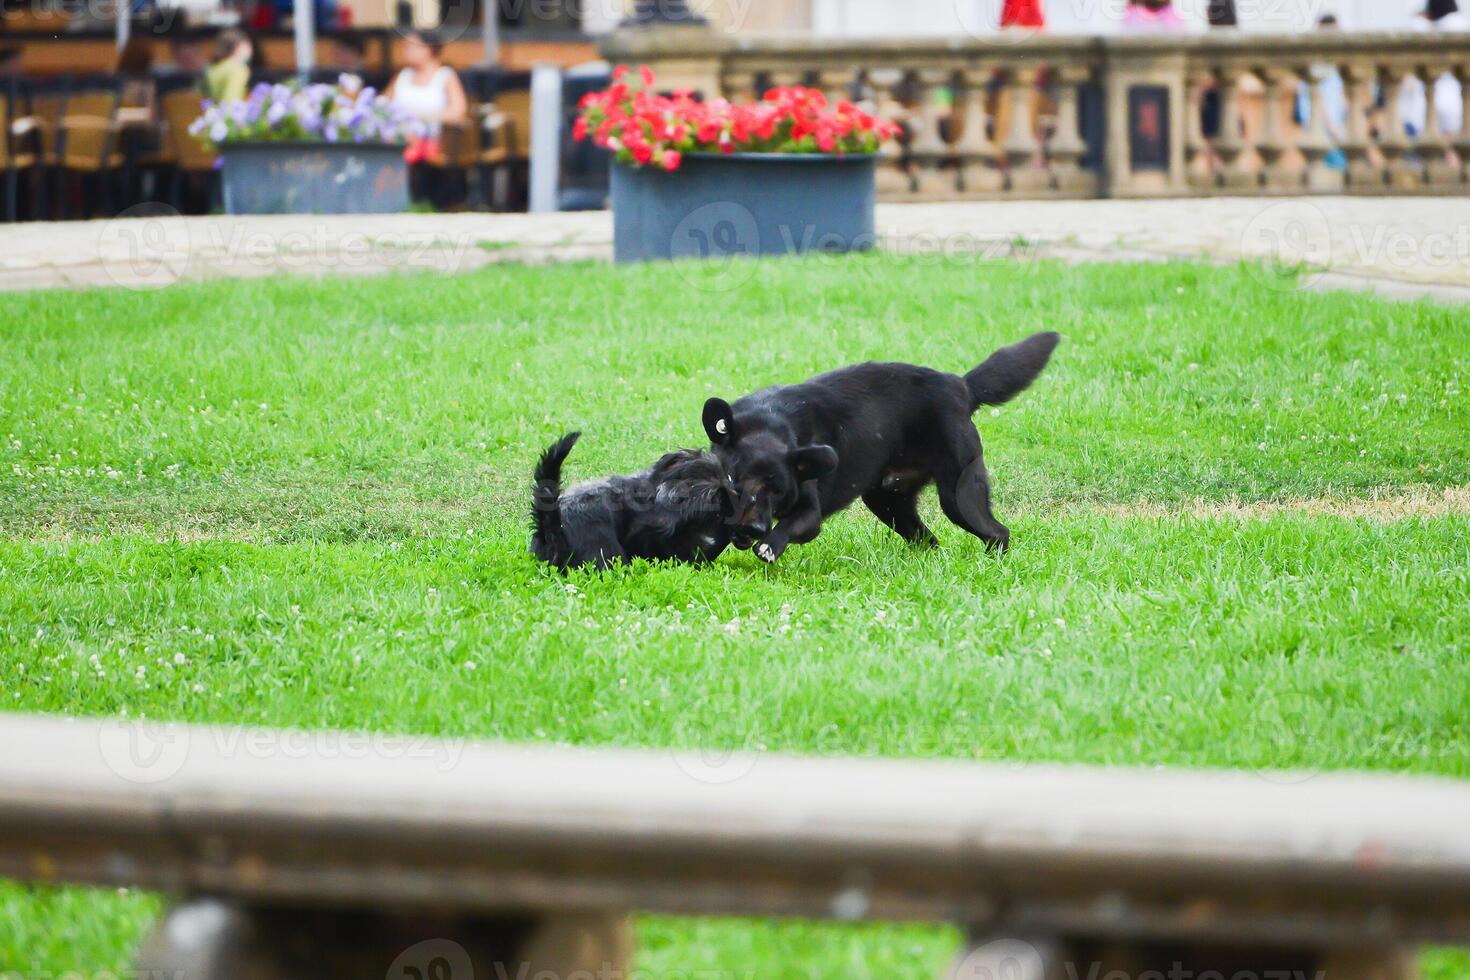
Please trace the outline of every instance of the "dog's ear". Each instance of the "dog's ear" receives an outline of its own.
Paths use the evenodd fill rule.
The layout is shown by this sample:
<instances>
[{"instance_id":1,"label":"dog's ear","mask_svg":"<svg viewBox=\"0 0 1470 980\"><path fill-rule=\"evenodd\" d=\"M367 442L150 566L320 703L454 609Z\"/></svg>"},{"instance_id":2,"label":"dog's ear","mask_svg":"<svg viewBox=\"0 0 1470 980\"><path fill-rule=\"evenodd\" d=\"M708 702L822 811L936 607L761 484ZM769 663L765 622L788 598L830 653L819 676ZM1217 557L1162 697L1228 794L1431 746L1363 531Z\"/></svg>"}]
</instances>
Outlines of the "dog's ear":
<instances>
[{"instance_id":1,"label":"dog's ear","mask_svg":"<svg viewBox=\"0 0 1470 980\"><path fill-rule=\"evenodd\" d=\"M838 455L832 447L824 444L816 444L797 448L790 453L790 463L801 481L821 478L835 469L838 463Z\"/></svg>"},{"instance_id":2,"label":"dog's ear","mask_svg":"<svg viewBox=\"0 0 1470 980\"><path fill-rule=\"evenodd\" d=\"M732 408L727 402L719 398L709 398L705 404L703 411L703 425L712 444L722 445L734 442L735 432Z\"/></svg>"}]
</instances>

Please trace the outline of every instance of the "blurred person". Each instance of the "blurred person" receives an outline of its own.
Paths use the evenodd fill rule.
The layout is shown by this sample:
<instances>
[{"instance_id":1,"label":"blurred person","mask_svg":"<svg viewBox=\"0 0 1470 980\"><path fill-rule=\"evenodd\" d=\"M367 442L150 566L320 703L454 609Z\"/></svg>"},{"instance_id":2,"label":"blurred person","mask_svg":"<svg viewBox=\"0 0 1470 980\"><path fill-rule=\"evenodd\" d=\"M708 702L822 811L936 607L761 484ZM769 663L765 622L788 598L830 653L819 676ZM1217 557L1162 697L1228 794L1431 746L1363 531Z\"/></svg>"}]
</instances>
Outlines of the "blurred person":
<instances>
[{"instance_id":1,"label":"blurred person","mask_svg":"<svg viewBox=\"0 0 1470 980\"><path fill-rule=\"evenodd\" d=\"M251 77L250 63L254 53L253 43L242 31L232 28L221 31L216 41L214 61L205 72L205 87L208 97L217 103L244 99L247 95Z\"/></svg>"},{"instance_id":2,"label":"blurred person","mask_svg":"<svg viewBox=\"0 0 1470 980\"><path fill-rule=\"evenodd\" d=\"M171 63L165 68L170 72L188 75L199 75L208 67L207 60L204 56L199 38L191 35L175 35L170 41L170 51Z\"/></svg>"},{"instance_id":3,"label":"blurred person","mask_svg":"<svg viewBox=\"0 0 1470 980\"><path fill-rule=\"evenodd\" d=\"M1459 133L1464 123L1461 84L1452 73L1446 72L1435 79L1432 102L1440 132L1446 136ZM1426 132L1430 100L1423 81L1416 76L1407 77L1399 95L1399 110L1409 136L1418 137ZM1426 6L1416 17L1414 24L1416 30L1438 32L1457 32L1470 30L1470 20L1459 8L1457 0L1428 0Z\"/></svg>"},{"instance_id":4,"label":"blurred person","mask_svg":"<svg viewBox=\"0 0 1470 980\"><path fill-rule=\"evenodd\" d=\"M157 88L153 75L154 61L153 39L143 34L132 34L119 53L115 72L121 80L121 101L123 106L145 109L150 121L156 118Z\"/></svg>"},{"instance_id":5,"label":"blurred person","mask_svg":"<svg viewBox=\"0 0 1470 980\"><path fill-rule=\"evenodd\" d=\"M428 183L428 164L439 158L441 150L440 140L443 124L461 122L467 118L468 104L464 88L456 72L442 62L442 42L422 31L413 31L406 37L403 50L404 67L390 83L386 94L393 103L426 124L426 134L411 141L405 151L405 158L410 165L411 192L416 199L428 198L437 205Z\"/></svg>"},{"instance_id":6,"label":"blurred person","mask_svg":"<svg viewBox=\"0 0 1470 980\"><path fill-rule=\"evenodd\" d=\"M1220 135L1223 110L1222 94L1217 83L1211 82L1201 95L1200 112L1201 131L1205 144L1205 156L1207 165L1212 171L1219 165L1219 156L1214 146ZM1238 18L1234 0L1210 0L1206 9L1207 23L1211 29L1238 28Z\"/></svg>"},{"instance_id":7,"label":"blurred person","mask_svg":"<svg viewBox=\"0 0 1470 980\"><path fill-rule=\"evenodd\" d=\"M19 79L23 73L22 69L23 53L21 47L5 47L0 49L0 79Z\"/></svg>"},{"instance_id":8,"label":"blurred person","mask_svg":"<svg viewBox=\"0 0 1470 980\"><path fill-rule=\"evenodd\" d=\"M1349 109L1345 83L1336 65L1332 63L1314 63L1309 68L1309 82L1298 85L1295 110L1296 121L1304 127L1310 125L1312 118L1312 92L1314 87L1318 89L1325 116L1325 131L1332 148L1323 160L1325 164L1335 170L1345 170L1347 166L1346 156L1339 147L1346 138ZM1318 30L1336 31L1340 23L1333 14L1322 16L1318 22Z\"/></svg>"},{"instance_id":9,"label":"blurred person","mask_svg":"<svg viewBox=\"0 0 1470 980\"><path fill-rule=\"evenodd\" d=\"M327 67L340 73L342 85L350 93L355 94L363 87L366 70L365 65L365 46L360 38L348 35L339 35L332 39Z\"/></svg>"},{"instance_id":10,"label":"blurred person","mask_svg":"<svg viewBox=\"0 0 1470 980\"><path fill-rule=\"evenodd\" d=\"M1158 34L1181 33L1188 30L1188 23L1178 14L1170 0L1130 0L1122 19L1123 29L1128 32Z\"/></svg>"},{"instance_id":11,"label":"blurred person","mask_svg":"<svg viewBox=\"0 0 1470 980\"><path fill-rule=\"evenodd\" d=\"M393 102L425 123L431 140L437 140L443 123L464 120L468 107L465 91L456 72L442 62L442 43L422 31L412 31L405 40L403 51L404 67L390 83L387 94Z\"/></svg>"},{"instance_id":12,"label":"blurred person","mask_svg":"<svg viewBox=\"0 0 1470 980\"><path fill-rule=\"evenodd\" d=\"M1007 31L1037 31L1045 28L1046 22L1041 0L1004 0L998 21L1000 29ZM997 140L1010 131L1014 109L1012 101L1004 96L1005 74L997 71L993 76L986 95L987 111L992 121L993 129ZM1041 90L1037 88L1032 91L1030 98L1032 119L1039 122L1043 97ZM1038 166L1043 156L1039 148L1033 164Z\"/></svg>"},{"instance_id":13,"label":"blurred person","mask_svg":"<svg viewBox=\"0 0 1470 980\"><path fill-rule=\"evenodd\" d=\"M1452 31L1461 31L1470 29L1470 18L1459 9L1458 0L1428 0L1426 6L1417 16L1422 24L1421 29Z\"/></svg>"},{"instance_id":14,"label":"blurred person","mask_svg":"<svg viewBox=\"0 0 1470 980\"><path fill-rule=\"evenodd\" d=\"M1041 0L1004 0L999 19L999 25L1002 29L1009 28L1040 29L1046 26Z\"/></svg>"},{"instance_id":15,"label":"blurred person","mask_svg":"<svg viewBox=\"0 0 1470 980\"><path fill-rule=\"evenodd\" d=\"M1433 102L1441 133L1448 135L1459 133L1464 125L1463 112L1462 85L1453 73L1447 71L1438 77L1434 85ZM1457 0L1430 0L1421 15L1427 30L1446 32L1457 32L1470 31L1470 17L1460 10Z\"/></svg>"}]
</instances>

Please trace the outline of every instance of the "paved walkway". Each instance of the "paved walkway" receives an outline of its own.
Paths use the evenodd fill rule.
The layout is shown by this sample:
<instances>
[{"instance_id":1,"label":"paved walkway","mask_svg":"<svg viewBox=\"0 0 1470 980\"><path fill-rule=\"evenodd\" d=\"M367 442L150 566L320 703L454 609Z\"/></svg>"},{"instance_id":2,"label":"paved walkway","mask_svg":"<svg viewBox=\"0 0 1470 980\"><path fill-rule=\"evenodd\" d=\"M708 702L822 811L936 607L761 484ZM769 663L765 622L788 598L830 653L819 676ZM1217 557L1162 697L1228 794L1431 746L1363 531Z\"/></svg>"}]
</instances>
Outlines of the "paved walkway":
<instances>
[{"instance_id":1,"label":"paved walkway","mask_svg":"<svg viewBox=\"0 0 1470 980\"><path fill-rule=\"evenodd\" d=\"M1427 296L1470 302L1470 200L1446 198L1235 199L898 204L879 207L877 225L884 247L903 252L992 255L1020 260L1052 257L1072 261L1147 260L1188 257L1230 262L1243 256L1263 260L1262 281L1288 289L1297 282L1287 271L1307 267L1303 281L1318 288L1367 288L1399 297ZM364 275L405 270L456 272L506 260L530 262L609 257L612 221L606 212L541 216L488 214L231 218L130 217L105 221L0 226L0 289L107 286L154 288L185 280L272 275Z\"/></svg>"}]
</instances>

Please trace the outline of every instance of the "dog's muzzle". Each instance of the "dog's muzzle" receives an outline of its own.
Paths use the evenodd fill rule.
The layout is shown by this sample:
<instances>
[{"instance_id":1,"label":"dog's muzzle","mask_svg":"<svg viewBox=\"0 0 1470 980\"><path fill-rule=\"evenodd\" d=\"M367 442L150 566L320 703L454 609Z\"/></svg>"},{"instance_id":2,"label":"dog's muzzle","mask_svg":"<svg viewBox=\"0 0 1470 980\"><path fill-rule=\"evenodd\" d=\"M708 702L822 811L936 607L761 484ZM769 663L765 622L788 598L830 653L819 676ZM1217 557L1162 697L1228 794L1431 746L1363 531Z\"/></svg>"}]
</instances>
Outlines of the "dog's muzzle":
<instances>
[{"instance_id":1,"label":"dog's muzzle","mask_svg":"<svg viewBox=\"0 0 1470 980\"><path fill-rule=\"evenodd\" d=\"M764 537L769 531L768 527L757 525L747 525L736 528L731 534L731 545L740 550L748 550L758 540Z\"/></svg>"}]
</instances>

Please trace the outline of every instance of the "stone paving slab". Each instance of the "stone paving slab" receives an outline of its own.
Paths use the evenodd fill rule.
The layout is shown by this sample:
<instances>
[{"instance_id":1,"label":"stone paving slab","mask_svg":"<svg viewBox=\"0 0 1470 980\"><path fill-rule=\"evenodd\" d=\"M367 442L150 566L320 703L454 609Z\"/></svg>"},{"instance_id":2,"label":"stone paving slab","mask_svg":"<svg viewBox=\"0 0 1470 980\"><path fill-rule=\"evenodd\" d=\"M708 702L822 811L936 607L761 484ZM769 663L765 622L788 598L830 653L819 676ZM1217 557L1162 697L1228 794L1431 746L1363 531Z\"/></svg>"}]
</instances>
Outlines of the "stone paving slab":
<instances>
[{"instance_id":1,"label":"stone paving slab","mask_svg":"<svg viewBox=\"0 0 1470 980\"><path fill-rule=\"evenodd\" d=\"M1292 288L1298 267L1307 270L1301 282L1317 288L1368 289L1392 296L1470 301L1470 200L1451 198L1355 198L1341 197L987 202L879 205L877 224L882 247L899 252L942 255L978 254L1020 260L1055 258L1070 261L1201 259L1214 261L1261 260L1263 280ZM503 261L538 262L610 258L612 226L607 212L547 215L499 214L237 217L132 216L103 221L0 225L0 289L114 286L144 289L218 277L372 275L409 271L456 273Z\"/></svg>"}]
</instances>

